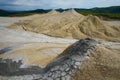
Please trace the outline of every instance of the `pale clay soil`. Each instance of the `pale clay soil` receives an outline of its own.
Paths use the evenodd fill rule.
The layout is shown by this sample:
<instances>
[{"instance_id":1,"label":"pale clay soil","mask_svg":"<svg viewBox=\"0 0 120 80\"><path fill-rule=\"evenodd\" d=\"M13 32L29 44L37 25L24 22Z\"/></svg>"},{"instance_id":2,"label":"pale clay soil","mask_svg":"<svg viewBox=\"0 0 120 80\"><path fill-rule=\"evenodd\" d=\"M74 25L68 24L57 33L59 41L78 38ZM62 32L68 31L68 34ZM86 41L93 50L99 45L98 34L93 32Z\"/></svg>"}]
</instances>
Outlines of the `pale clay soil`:
<instances>
[{"instance_id":1,"label":"pale clay soil","mask_svg":"<svg viewBox=\"0 0 120 80\"><path fill-rule=\"evenodd\" d=\"M34 18L40 16L38 15L32 15L34 16L26 17L20 17L22 18L16 17L13 18L9 17L0 17L0 50L10 47L11 49L10 51L6 51L4 54L0 55L0 57L5 58L12 58L12 59L17 61L21 59L23 60L23 66L21 67L26 67L30 65L38 65L42 67L46 66L49 62L53 60L53 58L57 56L58 54L63 53L61 52L71 44L77 41L78 40L72 39L66 39L50 37L42 34L38 34L31 32L21 31L9 29L5 28L5 26L8 26L16 22L19 22L21 20L27 20L25 19L29 20L34 17Z\"/></svg>"},{"instance_id":2,"label":"pale clay soil","mask_svg":"<svg viewBox=\"0 0 120 80\"><path fill-rule=\"evenodd\" d=\"M27 31L14 30L6 28L4 27L7 26L8 26L16 22L18 22L22 20L29 20L33 18L37 18L40 16L38 15L35 15L31 16L18 18L18 17L13 18L7 17L0 17L0 53L1 51L1 50L6 49L4 52L4 54L0 54L0 58L9 58L14 60L17 61L22 59L23 61L23 65L20 67L27 67L31 65L37 65L41 67L45 67L47 64L51 62L61 53L69 46L79 40L73 39L69 39L57 38L31 32ZM110 70L103 67L101 67L101 65L110 66L113 70L112 72L114 73L114 69L116 69L117 66L118 68L117 72L118 70L119 72L119 65L120 64L116 63L119 59L120 55L120 44L119 42L115 42L101 41L104 47L105 45L106 47L107 48L101 47L99 48L92 54L96 53L98 53L93 56L93 54L91 58L88 62L84 62L79 73L75 76L73 80L96 80L94 79L101 80L105 80L103 79L110 80L120 80L115 75L114 77L113 75L111 72L108 76L107 74L109 73L104 73L109 71L107 70ZM120 26L120 21L109 21L109 24L116 25ZM31 80L31 75L22 76L22 80ZM5 77L4 78L3 80L18 80L16 79L11 77ZM99 65L101 70L99 72L99 68L96 67L96 64ZM101 57L97 59L93 59L95 58L94 56ZM106 76L107 76L106 78L103 76L102 78L101 75L102 74ZM0 76L0 80L1 78L2 80L3 76ZM113 77L109 78L112 74ZM7 50L8 48L11 50ZM21 77L21 76L17 76L20 77ZM102 72L103 70L104 72ZM19 77L18 79L19 80Z\"/></svg>"},{"instance_id":3,"label":"pale clay soil","mask_svg":"<svg viewBox=\"0 0 120 80\"><path fill-rule=\"evenodd\" d=\"M23 61L23 66L21 67L25 67L32 64L33 65L38 65L42 67L43 67L51 61L53 61L51 60L59 54L63 52L62 51L66 48L71 44L77 41L78 40L57 38L47 36L42 34L38 34L30 32L21 31L17 31L4 28L0 28L0 52L4 49L8 50L7 49L8 47L12 50L5 51L4 54L1 54L0 57L5 58L12 58L14 60L18 60L22 59Z\"/></svg>"},{"instance_id":4,"label":"pale clay soil","mask_svg":"<svg viewBox=\"0 0 120 80\"><path fill-rule=\"evenodd\" d=\"M37 14L35 15L24 17L0 17L0 49L1 50L8 47L11 47L11 50L4 53L5 54L0 55L0 57L5 58L12 58L13 60L17 60L22 59L24 63L23 66L24 67L28 66L29 65L38 65L42 67L46 66L47 64L53 60L56 56L64 51L68 46L77 41L76 39L67 39L51 37L41 34L39 34L27 31L23 31L8 29L4 27L7 26L11 25L16 22L18 22L24 20L30 20L34 18L38 18L40 16ZM120 46L119 42L118 44L106 42L102 42L106 45L111 45L108 47L112 47L112 45L114 49L116 46ZM120 21L105 21L108 22L109 24L120 25ZM118 48L113 50L119 51L120 47L117 47Z\"/></svg>"}]
</instances>

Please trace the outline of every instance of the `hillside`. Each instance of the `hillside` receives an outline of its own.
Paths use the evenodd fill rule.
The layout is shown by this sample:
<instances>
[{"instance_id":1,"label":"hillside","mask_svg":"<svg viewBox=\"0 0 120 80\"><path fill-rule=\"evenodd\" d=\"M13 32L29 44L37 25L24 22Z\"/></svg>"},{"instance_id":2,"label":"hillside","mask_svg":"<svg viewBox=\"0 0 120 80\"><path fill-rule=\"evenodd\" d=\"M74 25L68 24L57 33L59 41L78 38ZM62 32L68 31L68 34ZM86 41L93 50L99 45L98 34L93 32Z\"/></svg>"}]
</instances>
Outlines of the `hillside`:
<instances>
[{"instance_id":1,"label":"hillside","mask_svg":"<svg viewBox=\"0 0 120 80\"><path fill-rule=\"evenodd\" d=\"M23 11L12 11L0 10L0 16L7 17L16 17L14 16L20 17L27 16L35 14L40 14L49 12L50 10L37 9L37 10Z\"/></svg>"},{"instance_id":2,"label":"hillside","mask_svg":"<svg viewBox=\"0 0 120 80\"><path fill-rule=\"evenodd\" d=\"M80 13L84 15L89 15L90 14L95 15L101 17L101 16L105 18L106 20L108 17L108 21L110 19L120 19L120 6L113 6L109 7L98 8L86 9L78 9L76 8L75 10Z\"/></svg>"},{"instance_id":3,"label":"hillside","mask_svg":"<svg viewBox=\"0 0 120 80\"><path fill-rule=\"evenodd\" d=\"M76 11L81 14L86 15L91 15L89 14L95 15L101 17L101 16L106 18L115 19L120 19L120 6L110 6L112 7L95 8L87 9L75 8ZM46 10L42 9L35 9L37 10L23 11L10 11L0 10L0 16L9 16L13 17L16 16L20 17L25 16L36 14L41 14L46 13L52 10L50 9ZM61 12L69 10L70 9L55 9L60 12Z\"/></svg>"},{"instance_id":4,"label":"hillside","mask_svg":"<svg viewBox=\"0 0 120 80\"><path fill-rule=\"evenodd\" d=\"M81 11L88 11L96 13L120 13L120 6L112 6L110 7L103 7L99 8L99 7L88 9L81 9L77 8L74 10Z\"/></svg>"},{"instance_id":5,"label":"hillside","mask_svg":"<svg viewBox=\"0 0 120 80\"><path fill-rule=\"evenodd\" d=\"M73 9L71 10L65 11L61 13L58 12L54 10L48 13L42 15L37 18L35 18L31 20L27 21L24 21L14 24L10 26L8 26L8 28L17 29L19 25L19 29L21 27L26 31L30 31L38 33L40 33L55 37L69 38L80 39L88 37L92 37L92 38L105 40L114 41L120 41L120 35L119 37L120 32L120 28L119 28L120 26L115 26L107 23L100 19L96 16L89 15L87 16L82 15L78 13L74 10Z\"/></svg>"}]
</instances>

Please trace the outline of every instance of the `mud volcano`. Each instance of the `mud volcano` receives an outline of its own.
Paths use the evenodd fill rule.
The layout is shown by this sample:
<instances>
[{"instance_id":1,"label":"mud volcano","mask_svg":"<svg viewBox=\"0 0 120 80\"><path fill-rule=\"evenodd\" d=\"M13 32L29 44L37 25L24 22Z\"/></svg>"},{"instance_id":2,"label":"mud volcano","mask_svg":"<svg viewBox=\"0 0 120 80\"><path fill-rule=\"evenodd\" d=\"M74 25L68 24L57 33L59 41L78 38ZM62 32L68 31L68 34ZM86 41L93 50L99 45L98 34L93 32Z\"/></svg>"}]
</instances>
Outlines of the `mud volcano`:
<instances>
[{"instance_id":1,"label":"mud volcano","mask_svg":"<svg viewBox=\"0 0 120 80\"><path fill-rule=\"evenodd\" d=\"M43 68L38 68L35 73L35 70L33 67L24 69L20 68L20 65L18 65L18 67L13 71L10 70L13 68L9 68L13 66L12 63L12 62L13 61L9 60L4 60L2 61L7 63L4 63L4 64L8 64L9 70L11 71L7 71L6 75L16 76L19 75L19 76L22 75L30 75L35 74L40 76L38 76L39 78L37 79L42 80L54 80L52 79L59 80L57 79L62 80L60 79L65 80L63 79L68 80L70 80L72 76L74 76L77 71L80 67L81 63L82 65L82 61L84 61L89 54L89 50L94 50L95 46L99 43L98 42L92 39L86 38L87 39L83 39L77 42L72 45L67 49L60 55L57 57L55 61L49 64L44 68L42 69ZM2 74L2 71L4 72L6 71L3 71L4 69L3 70L1 68L1 75L5 75L5 73ZM7 62L7 61L9 62L11 61L11 66L10 63L8 63ZM16 66L18 64L20 64L16 62ZM6 67L2 67L4 68ZM32 70L33 68L34 70ZM34 72L31 72L32 71Z\"/></svg>"},{"instance_id":2,"label":"mud volcano","mask_svg":"<svg viewBox=\"0 0 120 80\"><path fill-rule=\"evenodd\" d=\"M118 80L120 79L119 75L120 77L119 71L120 73L119 67L120 69L120 61L119 57L120 55L116 53L113 54L108 48L108 44L107 46L102 44L102 42L97 41L93 39L87 38L86 39L82 39L78 41L72 45L68 47L65 51L58 56L56 58L53 62L49 63L45 68L35 67L28 68L24 69L20 68L20 65L18 66L19 68L15 68L15 70L13 71L7 71L7 73L13 74L8 76L4 74L4 76L0 76L1 79L4 80L91 80L89 79L96 80ZM1 70L3 69L0 70L1 72L6 69ZM1 75L3 75L2 72ZM6 64L8 64L7 62ZM3 68L5 68L4 66ZM103 74L105 75L102 75Z\"/></svg>"},{"instance_id":3,"label":"mud volcano","mask_svg":"<svg viewBox=\"0 0 120 80\"><path fill-rule=\"evenodd\" d=\"M40 33L51 36L56 37L68 38L81 39L89 37L96 39L100 39L112 41L120 41L120 35L119 37L120 31L120 26L116 26L109 24L103 20L96 16L91 15L85 16L76 12L77 11L73 10L74 9L70 10L60 13L56 11L55 10L45 14L41 15L37 18L33 18L32 20L19 22L10 26L8 26L9 28L16 29L18 28L19 29L21 28L26 31L31 31L36 33Z\"/></svg>"}]
</instances>

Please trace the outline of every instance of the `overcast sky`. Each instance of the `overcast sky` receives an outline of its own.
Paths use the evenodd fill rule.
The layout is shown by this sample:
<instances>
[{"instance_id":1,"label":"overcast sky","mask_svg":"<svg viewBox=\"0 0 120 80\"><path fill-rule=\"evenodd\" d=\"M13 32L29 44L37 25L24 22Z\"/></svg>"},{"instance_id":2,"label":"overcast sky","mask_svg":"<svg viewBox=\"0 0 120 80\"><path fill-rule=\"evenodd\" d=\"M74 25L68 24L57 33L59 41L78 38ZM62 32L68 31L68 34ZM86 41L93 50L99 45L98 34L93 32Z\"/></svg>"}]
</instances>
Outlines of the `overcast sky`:
<instances>
[{"instance_id":1,"label":"overcast sky","mask_svg":"<svg viewBox=\"0 0 120 80\"><path fill-rule=\"evenodd\" d=\"M101 7L115 6L119 6L120 4L120 0L0 0L0 9L11 10L26 10L41 9L51 9L62 8L66 9L64 8L86 8Z\"/></svg>"}]
</instances>

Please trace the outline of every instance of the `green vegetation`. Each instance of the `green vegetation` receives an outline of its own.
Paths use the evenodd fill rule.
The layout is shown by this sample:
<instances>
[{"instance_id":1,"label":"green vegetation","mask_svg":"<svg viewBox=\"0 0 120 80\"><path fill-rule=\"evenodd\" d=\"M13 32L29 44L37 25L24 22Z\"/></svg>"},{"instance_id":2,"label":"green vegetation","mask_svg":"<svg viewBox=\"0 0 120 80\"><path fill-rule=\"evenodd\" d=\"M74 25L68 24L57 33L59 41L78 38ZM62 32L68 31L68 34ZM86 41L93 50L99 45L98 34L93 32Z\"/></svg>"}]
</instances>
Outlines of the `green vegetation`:
<instances>
[{"instance_id":1,"label":"green vegetation","mask_svg":"<svg viewBox=\"0 0 120 80\"><path fill-rule=\"evenodd\" d=\"M49 10L37 9L38 10L26 11L16 11L18 12L14 11L16 12L11 12L3 10L0 10L0 16L7 17L12 17L16 16L19 17L31 15L36 14L48 13L46 12L51 11Z\"/></svg>"},{"instance_id":2,"label":"green vegetation","mask_svg":"<svg viewBox=\"0 0 120 80\"><path fill-rule=\"evenodd\" d=\"M85 15L86 16L91 14L92 15L98 16L101 17L101 16L106 18L115 19L120 19L120 13L98 13L87 11L81 11L78 13Z\"/></svg>"},{"instance_id":3,"label":"green vegetation","mask_svg":"<svg viewBox=\"0 0 120 80\"><path fill-rule=\"evenodd\" d=\"M113 13L107 13L105 14L99 14L100 16L107 17L111 19L120 19L120 13L115 14Z\"/></svg>"},{"instance_id":4,"label":"green vegetation","mask_svg":"<svg viewBox=\"0 0 120 80\"><path fill-rule=\"evenodd\" d=\"M84 15L88 15L93 14L91 15L101 16L106 18L115 19L120 19L120 6L111 6L113 7L99 8L85 9L81 9L75 8L76 11ZM38 10L25 11L11 12L3 10L0 10L0 16L8 16L13 17L14 16L18 16L18 17L31 15L36 14L40 14L49 12L51 10L36 9ZM62 12L67 10L69 9L56 9L57 11Z\"/></svg>"},{"instance_id":5,"label":"green vegetation","mask_svg":"<svg viewBox=\"0 0 120 80\"><path fill-rule=\"evenodd\" d=\"M90 14L98 16L101 16L106 18L115 19L120 19L120 6L111 6L113 7L99 8L85 9L74 9L81 14L86 15L90 15Z\"/></svg>"}]
</instances>

